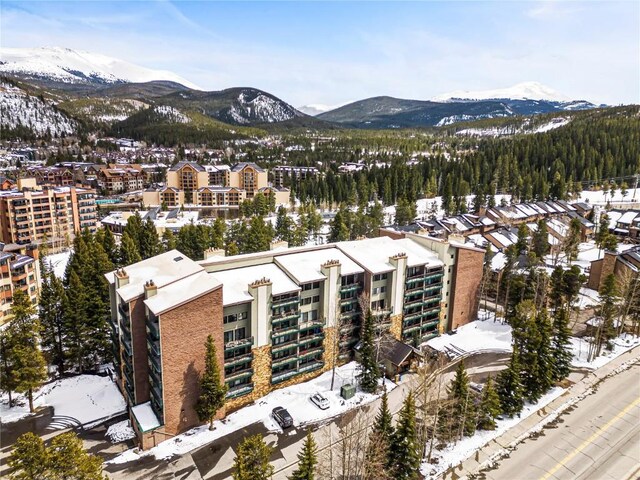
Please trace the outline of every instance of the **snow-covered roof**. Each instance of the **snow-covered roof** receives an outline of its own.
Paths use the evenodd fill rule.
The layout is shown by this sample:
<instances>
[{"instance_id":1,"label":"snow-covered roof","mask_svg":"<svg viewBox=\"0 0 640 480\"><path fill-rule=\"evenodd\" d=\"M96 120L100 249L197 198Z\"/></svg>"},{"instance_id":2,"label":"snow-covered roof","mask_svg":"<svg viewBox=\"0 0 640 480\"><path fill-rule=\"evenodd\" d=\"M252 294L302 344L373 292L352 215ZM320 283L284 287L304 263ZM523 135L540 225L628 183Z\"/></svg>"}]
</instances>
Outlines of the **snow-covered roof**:
<instances>
[{"instance_id":1,"label":"snow-covered roof","mask_svg":"<svg viewBox=\"0 0 640 480\"><path fill-rule=\"evenodd\" d=\"M209 273L209 275L219 282L223 284L223 305L225 306L252 301L253 297L249 293L248 289L250 284L258 280L265 278L271 281L272 285L272 295L278 295L291 292L299 291L300 287L293 282L286 274L283 270L273 263L232 269Z\"/></svg>"},{"instance_id":2,"label":"snow-covered roof","mask_svg":"<svg viewBox=\"0 0 640 480\"><path fill-rule=\"evenodd\" d=\"M340 262L341 266L341 275L347 275L365 272L362 268L337 248L332 248L285 255L279 255L274 260L280 267L284 269L300 284L326 279L321 270L321 265L331 260L336 260Z\"/></svg>"},{"instance_id":3,"label":"snow-covered roof","mask_svg":"<svg viewBox=\"0 0 640 480\"><path fill-rule=\"evenodd\" d=\"M629 212L625 212L618 220L618 223L630 225L636 217L636 216L640 215L635 211L627 211Z\"/></svg>"},{"instance_id":4,"label":"snow-covered roof","mask_svg":"<svg viewBox=\"0 0 640 480\"><path fill-rule=\"evenodd\" d=\"M220 282L202 270L201 272L188 276L158 289L156 294L144 301L145 305L156 315L159 315L188 301L196 298L221 286Z\"/></svg>"},{"instance_id":5,"label":"snow-covered roof","mask_svg":"<svg viewBox=\"0 0 640 480\"><path fill-rule=\"evenodd\" d=\"M160 423L153 410L149 401L132 407L131 410L142 432L145 432L159 427Z\"/></svg>"},{"instance_id":6,"label":"snow-covered roof","mask_svg":"<svg viewBox=\"0 0 640 480\"><path fill-rule=\"evenodd\" d=\"M154 284L159 288L203 270L204 268L177 250L172 250L123 268L129 277L129 283L117 289L117 292L124 301L127 302L143 294L145 281L153 280ZM115 283L115 271L106 274L105 276L110 283Z\"/></svg>"}]
</instances>

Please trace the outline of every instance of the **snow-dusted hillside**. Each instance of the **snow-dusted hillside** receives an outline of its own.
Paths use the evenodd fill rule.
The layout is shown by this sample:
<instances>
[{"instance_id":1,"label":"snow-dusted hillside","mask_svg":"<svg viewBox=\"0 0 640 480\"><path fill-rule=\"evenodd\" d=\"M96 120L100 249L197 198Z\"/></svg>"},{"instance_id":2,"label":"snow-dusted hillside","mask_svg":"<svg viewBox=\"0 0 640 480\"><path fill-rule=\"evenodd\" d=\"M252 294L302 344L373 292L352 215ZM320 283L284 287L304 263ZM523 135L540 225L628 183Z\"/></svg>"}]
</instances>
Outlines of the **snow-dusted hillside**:
<instances>
[{"instance_id":1,"label":"snow-dusted hillside","mask_svg":"<svg viewBox=\"0 0 640 480\"><path fill-rule=\"evenodd\" d=\"M459 90L439 95L433 98L433 101L441 102L445 101L468 100L506 99L519 100L543 100L559 102L569 102L570 98L549 87L536 82L523 82L507 88L478 91L473 91Z\"/></svg>"},{"instance_id":2,"label":"snow-dusted hillside","mask_svg":"<svg viewBox=\"0 0 640 480\"><path fill-rule=\"evenodd\" d=\"M532 123L531 119L525 119L519 124L513 124L502 126L498 126L479 128L467 128L456 132L456 135L498 137L519 134L543 133L566 125L570 122L570 118L560 117L556 117L544 123Z\"/></svg>"},{"instance_id":3,"label":"snow-dusted hillside","mask_svg":"<svg viewBox=\"0 0 640 480\"><path fill-rule=\"evenodd\" d=\"M153 107L155 113L159 116L168 121L172 123L187 123L192 122L190 118L182 113L174 107L163 105Z\"/></svg>"},{"instance_id":4,"label":"snow-dusted hillside","mask_svg":"<svg viewBox=\"0 0 640 480\"><path fill-rule=\"evenodd\" d=\"M75 116L82 116L99 122L112 123L124 120L140 110L149 106L148 104L138 100L130 99L114 99L93 97L89 99L82 99L75 101L63 102L60 106Z\"/></svg>"},{"instance_id":5,"label":"snow-dusted hillside","mask_svg":"<svg viewBox=\"0 0 640 480\"><path fill-rule=\"evenodd\" d=\"M273 123L287 121L302 116L302 114L288 104L278 99L258 90L252 89L242 89L236 99L228 108L220 112L235 124L246 125L253 123Z\"/></svg>"},{"instance_id":6,"label":"snow-dusted hillside","mask_svg":"<svg viewBox=\"0 0 640 480\"><path fill-rule=\"evenodd\" d=\"M169 71L154 70L104 55L58 47L44 47L40 48L0 48L0 72L18 74L25 77L82 84L110 84L128 82L147 82L157 80L162 80L176 82L188 87L198 89L196 85L181 77Z\"/></svg>"},{"instance_id":7,"label":"snow-dusted hillside","mask_svg":"<svg viewBox=\"0 0 640 480\"><path fill-rule=\"evenodd\" d=\"M319 115L326 112L339 108L351 102L344 102L346 103L335 104L337 105L314 104L310 104L297 107L297 110L308 115L315 116Z\"/></svg>"},{"instance_id":8,"label":"snow-dusted hillside","mask_svg":"<svg viewBox=\"0 0 640 480\"><path fill-rule=\"evenodd\" d=\"M28 128L36 134L41 136L48 133L54 136L68 135L74 133L77 127L77 123L61 112L50 102L41 98L29 95L23 90L5 82L0 82L0 128L13 129L20 126Z\"/></svg>"}]
</instances>

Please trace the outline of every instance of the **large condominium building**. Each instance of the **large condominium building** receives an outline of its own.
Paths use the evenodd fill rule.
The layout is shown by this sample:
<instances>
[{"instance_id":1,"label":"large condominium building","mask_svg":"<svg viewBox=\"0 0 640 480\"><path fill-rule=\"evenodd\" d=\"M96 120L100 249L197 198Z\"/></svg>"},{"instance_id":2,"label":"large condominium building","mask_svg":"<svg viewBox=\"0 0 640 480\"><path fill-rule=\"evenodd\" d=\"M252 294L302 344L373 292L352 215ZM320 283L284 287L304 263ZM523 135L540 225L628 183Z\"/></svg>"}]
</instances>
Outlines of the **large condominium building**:
<instances>
[{"instance_id":1,"label":"large condominium building","mask_svg":"<svg viewBox=\"0 0 640 480\"><path fill-rule=\"evenodd\" d=\"M0 191L0 241L7 243L16 243L20 244L62 241L66 242L72 238L74 234L86 228L95 232L97 221L97 217L94 190L72 187L39 188L32 179L20 179L18 183L18 188L13 190Z\"/></svg>"},{"instance_id":2,"label":"large condominium building","mask_svg":"<svg viewBox=\"0 0 640 480\"><path fill-rule=\"evenodd\" d=\"M152 206L164 204L170 207L181 205L185 203L193 204L204 207L237 207L247 198L252 199L258 191L267 194L273 193L276 198L276 204L287 204L289 199L289 190L269 187L267 180L267 172L254 163L239 163L231 167L225 166L202 166L195 162L179 162L168 170L166 188L159 190L148 190L143 193L143 203L148 206Z\"/></svg>"},{"instance_id":3,"label":"large condominium building","mask_svg":"<svg viewBox=\"0 0 640 480\"><path fill-rule=\"evenodd\" d=\"M105 191L109 195L144 189L144 174L140 165L137 164L125 165L112 164L108 166L100 166L96 175L96 181L99 187Z\"/></svg>"},{"instance_id":4,"label":"large condominium building","mask_svg":"<svg viewBox=\"0 0 640 480\"><path fill-rule=\"evenodd\" d=\"M465 268L456 264L466 260L447 244L438 244L435 250L415 239L382 237L357 241L264 252L226 258L209 251L206 260L196 263L175 250L109 273L115 365L120 385L129 402L132 422L144 449L198 424L194 408L198 392L198 373L204 369L204 342L210 333L215 338L220 369L229 388L226 405L219 415L251 402L274 389L304 381L329 369L337 362L347 361L359 339L363 310L371 309L376 321L376 327L407 343L416 345L446 330L453 300L458 295L451 281ZM481 269L468 280L480 284ZM477 311L465 311L465 318L474 318Z\"/></svg>"},{"instance_id":5,"label":"large condominium building","mask_svg":"<svg viewBox=\"0 0 640 480\"><path fill-rule=\"evenodd\" d=\"M11 310L13 295L16 290L20 289L27 293L33 302L36 303L40 281L40 272L38 260L38 248L34 245L20 245L12 244L10 245L0 244L0 325L9 322L13 315Z\"/></svg>"}]
</instances>

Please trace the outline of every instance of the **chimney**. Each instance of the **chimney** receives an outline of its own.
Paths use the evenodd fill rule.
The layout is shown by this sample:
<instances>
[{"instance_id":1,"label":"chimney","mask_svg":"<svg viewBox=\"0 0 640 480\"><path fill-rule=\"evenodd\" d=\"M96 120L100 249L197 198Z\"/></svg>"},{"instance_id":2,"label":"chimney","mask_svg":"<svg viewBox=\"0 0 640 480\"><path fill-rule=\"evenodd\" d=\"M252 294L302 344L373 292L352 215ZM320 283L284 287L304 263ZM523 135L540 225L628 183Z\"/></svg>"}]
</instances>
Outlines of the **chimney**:
<instances>
[{"instance_id":1,"label":"chimney","mask_svg":"<svg viewBox=\"0 0 640 480\"><path fill-rule=\"evenodd\" d=\"M209 258L216 257L225 257L225 251L226 250L222 249L209 248L204 251L204 258L205 260Z\"/></svg>"},{"instance_id":2,"label":"chimney","mask_svg":"<svg viewBox=\"0 0 640 480\"><path fill-rule=\"evenodd\" d=\"M115 271L115 278L116 288L119 288L129 284L129 276L124 269L125 268L120 268Z\"/></svg>"},{"instance_id":3,"label":"chimney","mask_svg":"<svg viewBox=\"0 0 640 480\"><path fill-rule=\"evenodd\" d=\"M156 295L157 293L157 287L153 281L154 280L150 280L145 283L144 287L145 299L147 299Z\"/></svg>"}]
</instances>

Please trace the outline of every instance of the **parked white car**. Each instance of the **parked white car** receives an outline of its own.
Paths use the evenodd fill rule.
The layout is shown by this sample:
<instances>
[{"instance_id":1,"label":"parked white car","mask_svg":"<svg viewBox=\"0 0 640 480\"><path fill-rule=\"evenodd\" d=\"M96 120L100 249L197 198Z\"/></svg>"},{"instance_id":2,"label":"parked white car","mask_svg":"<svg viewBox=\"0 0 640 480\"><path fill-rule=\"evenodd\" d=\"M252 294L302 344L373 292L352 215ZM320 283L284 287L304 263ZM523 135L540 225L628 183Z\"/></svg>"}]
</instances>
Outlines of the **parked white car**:
<instances>
[{"instance_id":1,"label":"parked white car","mask_svg":"<svg viewBox=\"0 0 640 480\"><path fill-rule=\"evenodd\" d=\"M313 402L316 406L322 410L324 410L328 409L330 405L328 399L320 393L316 393L310 397L311 402Z\"/></svg>"}]
</instances>

